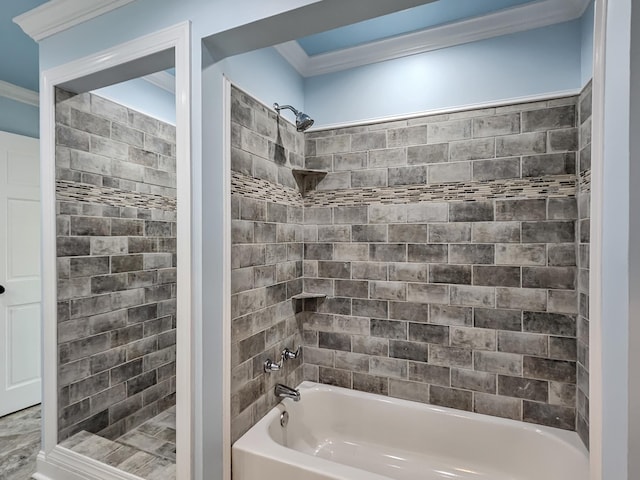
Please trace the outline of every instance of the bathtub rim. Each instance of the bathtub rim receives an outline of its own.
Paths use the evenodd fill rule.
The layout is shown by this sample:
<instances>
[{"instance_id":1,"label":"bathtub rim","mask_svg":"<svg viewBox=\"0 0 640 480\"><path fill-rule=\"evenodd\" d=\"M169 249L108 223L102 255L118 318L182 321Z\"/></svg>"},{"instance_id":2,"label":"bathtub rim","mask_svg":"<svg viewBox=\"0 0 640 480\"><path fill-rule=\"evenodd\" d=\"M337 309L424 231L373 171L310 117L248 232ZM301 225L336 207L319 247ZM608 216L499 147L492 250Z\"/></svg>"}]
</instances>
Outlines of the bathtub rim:
<instances>
[{"instance_id":1,"label":"bathtub rim","mask_svg":"<svg viewBox=\"0 0 640 480\"><path fill-rule=\"evenodd\" d=\"M339 395L354 397L365 397L373 401L426 410L442 415L468 419L485 424L501 425L548 437L562 444L584 459L584 465L589 471L589 453L575 431L566 430L483 414L418 402L309 381L303 381L296 387L301 393L301 402L306 394L313 391L324 392L335 392ZM324 474L328 473L323 467L330 461L285 446L273 439L268 430L273 422L278 422L281 414L293 405L293 400L285 398L272 409L232 445L232 452L250 454L293 465L304 465L305 469ZM344 475L356 475L363 470L347 465L331 462L336 467L334 472ZM367 471L368 478L375 480L389 478ZM263 441L266 435L268 442ZM344 478L338 475L333 478Z\"/></svg>"}]
</instances>

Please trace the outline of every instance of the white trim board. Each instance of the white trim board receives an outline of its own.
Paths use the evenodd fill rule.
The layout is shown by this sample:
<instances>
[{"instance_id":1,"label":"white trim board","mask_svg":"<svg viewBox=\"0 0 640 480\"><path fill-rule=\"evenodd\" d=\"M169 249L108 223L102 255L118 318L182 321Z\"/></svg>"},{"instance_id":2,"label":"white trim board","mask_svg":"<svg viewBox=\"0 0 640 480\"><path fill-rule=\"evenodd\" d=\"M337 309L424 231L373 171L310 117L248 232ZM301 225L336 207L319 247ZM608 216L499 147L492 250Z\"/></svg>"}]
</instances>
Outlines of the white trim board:
<instances>
[{"instance_id":1,"label":"white trim board","mask_svg":"<svg viewBox=\"0 0 640 480\"><path fill-rule=\"evenodd\" d=\"M0 80L0 96L22 103L37 107L39 106L39 93L5 81Z\"/></svg>"},{"instance_id":2,"label":"white trim board","mask_svg":"<svg viewBox=\"0 0 640 480\"><path fill-rule=\"evenodd\" d=\"M165 55L159 53L169 52L174 60L176 72L176 86L177 226L177 255L178 261L177 282L177 352L176 421L180 426L177 430L177 479L191 479L193 470L192 452L194 443L194 429L193 322L194 300L191 293L192 277L191 225L192 219L191 190L191 69L190 22L184 22L97 53L42 72L40 90L42 98L40 114L41 154L42 260L43 390L43 448L38 458L38 473L35 478L55 480L130 480L138 477L99 467L82 455L58 446L57 365L57 313L55 179L55 87L81 79L91 78L96 82L101 82L100 73L112 77L124 65L132 65L136 62L149 62L150 56L163 63ZM157 65L157 69L165 69L167 65Z\"/></svg>"},{"instance_id":3,"label":"white trim board","mask_svg":"<svg viewBox=\"0 0 640 480\"><path fill-rule=\"evenodd\" d=\"M38 42L43 39L103 14L128 4L135 0L51 0L46 3L14 18L13 21L20 26L25 33Z\"/></svg>"},{"instance_id":4,"label":"white trim board","mask_svg":"<svg viewBox=\"0 0 640 480\"><path fill-rule=\"evenodd\" d=\"M382 123L405 120L414 118L467 111L518 104L545 101L563 97L578 96L584 88L582 88L520 97L463 105L442 108L410 113L364 119L319 126L305 131L310 133L322 131L366 125L378 123Z\"/></svg>"},{"instance_id":5,"label":"white trim board","mask_svg":"<svg viewBox=\"0 0 640 480\"><path fill-rule=\"evenodd\" d=\"M540 0L481 16L450 23L403 35L327 53L309 56L295 40L275 46L276 50L304 77L322 75L373 63L389 60L500 36L547 26L572 20L581 16L589 5L590 0Z\"/></svg>"}]
</instances>

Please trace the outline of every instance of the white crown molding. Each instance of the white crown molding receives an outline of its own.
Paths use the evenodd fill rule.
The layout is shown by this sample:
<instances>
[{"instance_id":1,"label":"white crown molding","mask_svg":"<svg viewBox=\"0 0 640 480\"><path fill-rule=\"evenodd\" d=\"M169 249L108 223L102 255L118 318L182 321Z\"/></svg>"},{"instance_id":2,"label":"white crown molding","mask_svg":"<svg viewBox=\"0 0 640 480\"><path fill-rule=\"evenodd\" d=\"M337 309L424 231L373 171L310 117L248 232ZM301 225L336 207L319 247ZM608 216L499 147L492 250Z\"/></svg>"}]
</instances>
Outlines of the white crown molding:
<instances>
[{"instance_id":1,"label":"white crown molding","mask_svg":"<svg viewBox=\"0 0 640 480\"><path fill-rule=\"evenodd\" d=\"M39 93L4 81L0 80L0 96L19 102L38 107L39 105Z\"/></svg>"},{"instance_id":2,"label":"white crown molding","mask_svg":"<svg viewBox=\"0 0 640 480\"><path fill-rule=\"evenodd\" d=\"M175 94L175 77L166 71L158 72L144 76L142 79L155 86L173 94Z\"/></svg>"},{"instance_id":3,"label":"white crown molding","mask_svg":"<svg viewBox=\"0 0 640 480\"><path fill-rule=\"evenodd\" d=\"M14 18L13 21L19 25L25 33L36 41L38 41L88 20L123 6L135 0L51 0L46 3Z\"/></svg>"},{"instance_id":4,"label":"white crown molding","mask_svg":"<svg viewBox=\"0 0 640 480\"><path fill-rule=\"evenodd\" d=\"M589 5L590 0L543 0L533 3L529 3L482 16L451 23L400 36L377 41L354 47L312 56L308 56L296 41L275 46L277 50L302 76L307 77L330 73L369 64L436 50L462 44L542 27L567 21L580 17Z\"/></svg>"}]
</instances>

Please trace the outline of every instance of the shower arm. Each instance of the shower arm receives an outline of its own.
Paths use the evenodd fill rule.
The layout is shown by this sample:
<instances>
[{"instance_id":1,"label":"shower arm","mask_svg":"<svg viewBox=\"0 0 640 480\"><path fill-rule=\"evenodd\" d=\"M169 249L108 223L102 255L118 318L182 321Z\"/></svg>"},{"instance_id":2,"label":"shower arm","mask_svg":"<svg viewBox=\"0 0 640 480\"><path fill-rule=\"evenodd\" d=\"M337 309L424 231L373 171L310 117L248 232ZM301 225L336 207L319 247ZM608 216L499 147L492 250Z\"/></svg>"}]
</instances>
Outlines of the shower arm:
<instances>
[{"instance_id":1,"label":"shower arm","mask_svg":"<svg viewBox=\"0 0 640 480\"><path fill-rule=\"evenodd\" d=\"M296 116L299 114L299 111L293 107L289 105L282 105L282 106L275 102L273 106L277 113L280 114L280 110L284 109L288 109L292 111Z\"/></svg>"}]
</instances>

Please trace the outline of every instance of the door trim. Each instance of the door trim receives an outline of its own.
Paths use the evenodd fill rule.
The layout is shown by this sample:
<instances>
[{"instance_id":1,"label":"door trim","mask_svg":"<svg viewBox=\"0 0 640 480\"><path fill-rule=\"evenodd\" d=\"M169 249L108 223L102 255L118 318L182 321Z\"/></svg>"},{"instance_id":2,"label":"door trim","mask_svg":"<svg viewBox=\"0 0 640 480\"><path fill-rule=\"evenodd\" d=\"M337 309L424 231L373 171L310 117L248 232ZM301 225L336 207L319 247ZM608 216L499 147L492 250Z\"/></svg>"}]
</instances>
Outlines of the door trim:
<instances>
[{"instance_id":1,"label":"door trim","mask_svg":"<svg viewBox=\"0 0 640 480\"><path fill-rule=\"evenodd\" d=\"M89 76L97 78L100 72L173 49L175 58L176 82L177 226L177 355L176 422L181 426L177 430L177 479L193 479L194 415L194 357L195 345L193 332L195 302L192 294L193 270L192 234L191 123L191 67L190 22L184 22L103 51L42 72L40 84L41 106L40 120L41 142L42 263L43 413L43 447L38 459L39 478L47 478L48 472L61 471L84 478L114 479L137 478L113 474L112 469L97 467L85 457L58 445L57 370L57 317L55 173L55 87Z\"/></svg>"}]
</instances>

